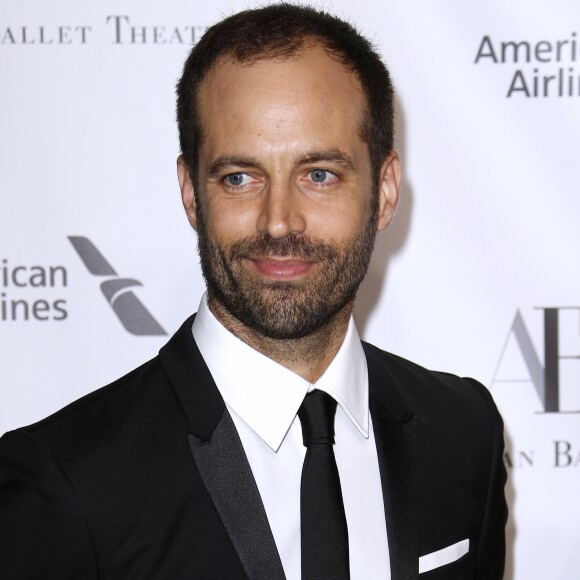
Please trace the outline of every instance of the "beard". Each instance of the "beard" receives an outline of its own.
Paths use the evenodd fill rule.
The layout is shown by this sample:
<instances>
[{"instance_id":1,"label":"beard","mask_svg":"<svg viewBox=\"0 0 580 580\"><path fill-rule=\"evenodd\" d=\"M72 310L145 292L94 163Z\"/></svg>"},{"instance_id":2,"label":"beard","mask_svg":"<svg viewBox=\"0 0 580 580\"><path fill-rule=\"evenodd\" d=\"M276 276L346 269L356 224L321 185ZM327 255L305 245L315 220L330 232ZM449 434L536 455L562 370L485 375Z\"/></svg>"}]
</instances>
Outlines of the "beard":
<instances>
[{"instance_id":1,"label":"beard","mask_svg":"<svg viewBox=\"0 0 580 580\"><path fill-rule=\"evenodd\" d=\"M301 235L291 234L278 240L262 233L242 239L227 245L220 245L210 237L203 213L198 202L197 206L198 246L202 271L207 287L210 304L214 299L244 325L272 339L297 339L307 336L327 325L346 305L354 300L357 291L367 271L376 236L376 215L373 211L362 232L349 242L331 243ZM303 279L286 281L265 281L247 264L248 260L265 257L295 259L307 262L316 262L315 269Z\"/></svg>"}]
</instances>

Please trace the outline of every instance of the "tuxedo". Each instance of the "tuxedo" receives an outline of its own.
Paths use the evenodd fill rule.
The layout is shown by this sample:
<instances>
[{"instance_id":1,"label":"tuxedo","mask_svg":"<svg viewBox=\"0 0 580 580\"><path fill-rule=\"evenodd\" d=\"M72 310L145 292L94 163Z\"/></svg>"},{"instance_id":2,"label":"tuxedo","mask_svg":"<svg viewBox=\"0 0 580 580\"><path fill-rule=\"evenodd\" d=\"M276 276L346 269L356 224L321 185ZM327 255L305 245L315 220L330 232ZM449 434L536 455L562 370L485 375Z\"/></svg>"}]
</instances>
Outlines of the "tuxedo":
<instances>
[{"instance_id":1,"label":"tuxedo","mask_svg":"<svg viewBox=\"0 0 580 580\"><path fill-rule=\"evenodd\" d=\"M83 398L37 424L8 433L0 439L0 577L10 579L189 579L284 578L283 569L254 478L232 419L193 338L190 318L154 359L115 382ZM504 529L507 513L504 497L503 430L501 419L487 390L473 380L429 371L363 342L369 374L370 408L379 460L393 580L422 579L502 579L504 557Z\"/></svg>"}]
</instances>

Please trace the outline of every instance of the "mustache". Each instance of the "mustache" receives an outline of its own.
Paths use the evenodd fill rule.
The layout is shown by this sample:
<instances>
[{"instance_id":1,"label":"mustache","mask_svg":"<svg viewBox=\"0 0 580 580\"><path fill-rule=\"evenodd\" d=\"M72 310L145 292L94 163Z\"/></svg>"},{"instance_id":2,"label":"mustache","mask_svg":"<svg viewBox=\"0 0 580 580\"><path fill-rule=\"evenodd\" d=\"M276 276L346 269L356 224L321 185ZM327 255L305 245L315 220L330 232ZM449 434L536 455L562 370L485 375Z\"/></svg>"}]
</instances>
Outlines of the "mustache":
<instances>
[{"instance_id":1,"label":"mustache","mask_svg":"<svg viewBox=\"0 0 580 580\"><path fill-rule=\"evenodd\" d=\"M233 243L230 247L230 256L239 259L251 259L260 257L289 258L312 262L336 258L338 254L336 249L322 241L301 235L291 234L283 238L275 239L263 233L258 235L243 239Z\"/></svg>"}]
</instances>

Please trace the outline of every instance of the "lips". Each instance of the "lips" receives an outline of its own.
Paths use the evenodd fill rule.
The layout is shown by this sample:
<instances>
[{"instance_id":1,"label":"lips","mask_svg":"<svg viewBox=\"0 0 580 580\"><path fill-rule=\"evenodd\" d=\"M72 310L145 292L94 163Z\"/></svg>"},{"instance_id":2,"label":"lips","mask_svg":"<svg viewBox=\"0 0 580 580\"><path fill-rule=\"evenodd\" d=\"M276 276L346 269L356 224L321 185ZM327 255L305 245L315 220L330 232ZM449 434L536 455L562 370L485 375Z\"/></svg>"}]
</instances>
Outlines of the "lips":
<instances>
[{"instance_id":1,"label":"lips","mask_svg":"<svg viewBox=\"0 0 580 580\"><path fill-rule=\"evenodd\" d=\"M255 258L249 260L260 273L272 279L283 280L289 280L298 278L309 272L315 265L315 263L296 259Z\"/></svg>"}]
</instances>

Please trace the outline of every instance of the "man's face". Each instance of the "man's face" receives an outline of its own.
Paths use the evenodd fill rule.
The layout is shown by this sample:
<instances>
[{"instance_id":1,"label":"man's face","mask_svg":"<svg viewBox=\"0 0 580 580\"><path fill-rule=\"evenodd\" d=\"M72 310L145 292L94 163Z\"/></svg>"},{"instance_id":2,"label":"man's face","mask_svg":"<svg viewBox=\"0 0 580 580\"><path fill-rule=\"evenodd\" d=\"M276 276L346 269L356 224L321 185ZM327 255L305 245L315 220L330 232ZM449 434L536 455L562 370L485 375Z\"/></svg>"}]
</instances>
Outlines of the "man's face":
<instances>
[{"instance_id":1,"label":"man's face","mask_svg":"<svg viewBox=\"0 0 580 580\"><path fill-rule=\"evenodd\" d=\"M221 62L204 80L199 94L200 114L205 139L199 151L197 205L191 180L183 163L178 164L184 204L193 227L197 228L202 269L208 286L210 306L216 313L222 307L247 326L271 338L298 338L312 333L350 305L367 269L377 228L382 229L390 222L396 201L395 184L398 190L398 159L395 154L385 161L378 189L372 177L368 148L359 135L365 102L357 78L319 47L311 47L290 60L262 60L250 65Z\"/></svg>"}]
</instances>

